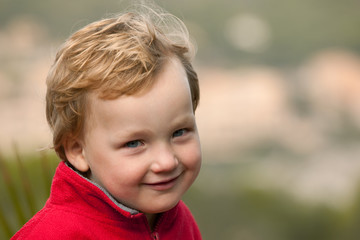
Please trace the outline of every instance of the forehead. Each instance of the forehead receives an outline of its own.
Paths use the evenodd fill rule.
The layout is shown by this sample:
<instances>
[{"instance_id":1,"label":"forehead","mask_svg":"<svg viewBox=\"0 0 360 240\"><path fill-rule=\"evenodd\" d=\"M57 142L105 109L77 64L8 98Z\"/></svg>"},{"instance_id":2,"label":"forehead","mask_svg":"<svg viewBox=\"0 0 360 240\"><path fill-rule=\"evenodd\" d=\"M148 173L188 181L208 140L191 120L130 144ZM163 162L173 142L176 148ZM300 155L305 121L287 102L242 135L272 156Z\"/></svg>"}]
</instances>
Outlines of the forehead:
<instances>
[{"instance_id":1,"label":"forehead","mask_svg":"<svg viewBox=\"0 0 360 240\"><path fill-rule=\"evenodd\" d=\"M130 95L122 95L112 100L101 99L96 93L89 93L88 98L88 102L89 114L87 119L90 119L92 123L97 122L105 121L112 118L117 113L125 115L128 115L129 118L146 114L149 116L159 114L163 111L169 112L176 111L175 106L182 104L188 108L192 109L191 93L189 84L186 73L183 66L179 60L175 59L170 59L164 66L162 70L155 77L152 84L150 86Z\"/></svg>"}]
</instances>

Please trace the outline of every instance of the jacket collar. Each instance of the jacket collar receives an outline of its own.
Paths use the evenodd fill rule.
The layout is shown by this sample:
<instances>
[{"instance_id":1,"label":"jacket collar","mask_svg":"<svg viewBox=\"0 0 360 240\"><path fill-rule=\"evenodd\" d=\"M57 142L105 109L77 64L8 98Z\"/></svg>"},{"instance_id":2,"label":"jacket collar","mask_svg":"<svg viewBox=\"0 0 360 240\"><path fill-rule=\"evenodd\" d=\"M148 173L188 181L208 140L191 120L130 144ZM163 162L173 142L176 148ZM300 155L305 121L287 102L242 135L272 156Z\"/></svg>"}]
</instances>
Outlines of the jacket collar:
<instances>
[{"instance_id":1,"label":"jacket collar","mask_svg":"<svg viewBox=\"0 0 360 240\"><path fill-rule=\"evenodd\" d=\"M119 202L104 188L98 184L85 177L82 175L74 168L68 163L66 163L64 164L76 173L76 174L90 183L99 189L115 204L118 208L131 214L131 215L135 215L140 213L138 210L131 208Z\"/></svg>"},{"instance_id":2,"label":"jacket collar","mask_svg":"<svg viewBox=\"0 0 360 240\"><path fill-rule=\"evenodd\" d=\"M96 215L92 217L101 217L115 220L122 217L131 218L136 218L144 215L138 211L127 206L115 200L104 188L84 177L70 166L64 162L60 162L55 173L52 184L50 197L48 203L51 204L61 205L61 207L71 209L78 212L81 214L90 215L90 208L91 210L91 214Z\"/></svg>"}]
</instances>

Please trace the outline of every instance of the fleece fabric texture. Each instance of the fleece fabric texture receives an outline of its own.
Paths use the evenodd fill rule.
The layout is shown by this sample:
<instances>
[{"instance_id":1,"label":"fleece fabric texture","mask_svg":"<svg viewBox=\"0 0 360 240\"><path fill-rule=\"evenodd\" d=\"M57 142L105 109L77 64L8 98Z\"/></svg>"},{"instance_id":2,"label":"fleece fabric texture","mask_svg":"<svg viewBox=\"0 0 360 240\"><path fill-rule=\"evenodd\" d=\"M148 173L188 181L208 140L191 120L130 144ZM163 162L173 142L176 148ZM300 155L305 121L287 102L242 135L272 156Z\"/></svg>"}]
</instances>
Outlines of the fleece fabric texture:
<instances>
[{"instance_id":1,"label":"fleece fabric texture","mask_svg":"<svg viewBox=\"0 0 360 240\"><path fill-rule=\"evenodd\" d=\"M62 161L57 168L53 181L51 189L51 194L44 207L15 234L12 239L40 240L45 239L49 240L56 239L66 240L71 239L94 239L145 240L174 240L178 239L185 240L197 240L201 239L200 231L191 213L184 203L181 201L172 209L166 212L161 215L153 232L150 229L145 215L136 211L128 211L122 208L108 196L101 189L84 178L65 164Z\"/></svg>"}]
</instances>

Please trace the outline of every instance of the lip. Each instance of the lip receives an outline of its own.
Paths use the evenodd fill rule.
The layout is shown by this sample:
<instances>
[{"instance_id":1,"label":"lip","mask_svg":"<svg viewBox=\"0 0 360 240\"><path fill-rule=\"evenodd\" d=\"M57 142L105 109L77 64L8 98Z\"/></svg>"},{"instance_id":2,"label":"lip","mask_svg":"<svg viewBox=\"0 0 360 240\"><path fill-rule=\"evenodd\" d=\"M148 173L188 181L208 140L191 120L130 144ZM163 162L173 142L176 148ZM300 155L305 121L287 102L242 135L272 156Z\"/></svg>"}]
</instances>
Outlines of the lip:
<instances>
[{"instance_id":1,"label":"lip","mask_svg":"<svg viewBox=\"0 0 360 240\"><path fill-rule=\"evenodd\" d=\"M148 186L149 187L154 190L159 191L165 191L170 189L174 187L177 183L179 178L180 178L181 174L173 178L171 178L166 180L153 183L145 183L144 185Z\"/></svg>"}]
</instances>

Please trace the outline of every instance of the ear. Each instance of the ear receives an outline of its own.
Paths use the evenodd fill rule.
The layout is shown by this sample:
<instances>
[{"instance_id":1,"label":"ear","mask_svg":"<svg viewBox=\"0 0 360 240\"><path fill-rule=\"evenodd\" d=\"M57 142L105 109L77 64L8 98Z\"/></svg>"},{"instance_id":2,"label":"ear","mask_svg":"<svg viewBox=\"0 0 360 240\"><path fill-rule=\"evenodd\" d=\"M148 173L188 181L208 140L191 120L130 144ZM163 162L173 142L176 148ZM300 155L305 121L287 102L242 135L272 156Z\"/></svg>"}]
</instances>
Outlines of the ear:
<instances>
[{"instance_id":1,"label":"ear","mask_svg":"<svg viewBox=\"0 0 360 240\"><path fill-rule=\"evenodd\" d=\"M86 172L89 170L89 166L84 154L84 152L83 143L77 139L75 139L68 137L65 141L64 146L65 154L68 160L71 164L73 166L78 170L81 172Z\"/></svg>"}]
</instances>

